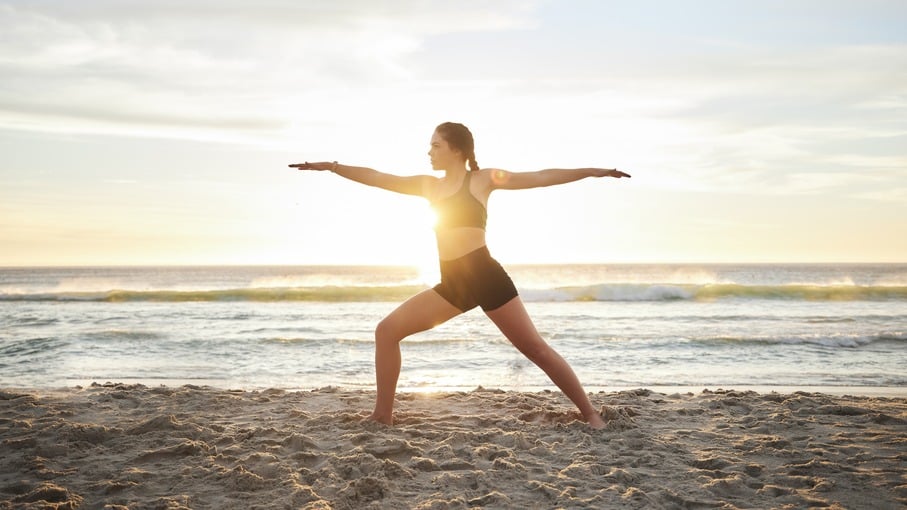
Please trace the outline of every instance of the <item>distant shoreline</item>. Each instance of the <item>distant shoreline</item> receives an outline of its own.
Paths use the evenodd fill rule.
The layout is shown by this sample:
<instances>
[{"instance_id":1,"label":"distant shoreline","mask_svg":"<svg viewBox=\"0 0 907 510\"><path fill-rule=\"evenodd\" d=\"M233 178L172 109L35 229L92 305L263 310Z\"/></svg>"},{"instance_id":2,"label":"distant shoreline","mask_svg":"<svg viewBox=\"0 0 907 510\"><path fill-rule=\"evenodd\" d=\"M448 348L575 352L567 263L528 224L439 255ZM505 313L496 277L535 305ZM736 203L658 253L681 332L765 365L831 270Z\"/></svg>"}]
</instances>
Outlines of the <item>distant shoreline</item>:
<instances>
[{"instance_id":1,"label":"distant shoreline","mask_svg":"<svg viewBox=\"0 0 907 510\"><path fill-rule=\"evenodd\" d=\"M417 264L377 264L364 262L339 264L325 263L258 263L242 264L228 263L180 264L174 263L154 264L148 263L126 264L50 264L28 265L24 264L0 265L0 270L35 269L57 270L78 269L148 269L163 268L167 269L218 268L350 268L385 268L418 269ZM758 261L740 262L723 261L709 262L635 262L627 261L607 262L540 262L536 263L518 262L510 262L500 257L499 262L508 266L518 268L575 266L580 267L602 266L649 267L729 267L733 266L748 267L767 267L778 266L801 267L907 266L907 261L869 261L817 262L795 261L791 262L777 261L762 262Z\"/></svg>"}]
</instances>

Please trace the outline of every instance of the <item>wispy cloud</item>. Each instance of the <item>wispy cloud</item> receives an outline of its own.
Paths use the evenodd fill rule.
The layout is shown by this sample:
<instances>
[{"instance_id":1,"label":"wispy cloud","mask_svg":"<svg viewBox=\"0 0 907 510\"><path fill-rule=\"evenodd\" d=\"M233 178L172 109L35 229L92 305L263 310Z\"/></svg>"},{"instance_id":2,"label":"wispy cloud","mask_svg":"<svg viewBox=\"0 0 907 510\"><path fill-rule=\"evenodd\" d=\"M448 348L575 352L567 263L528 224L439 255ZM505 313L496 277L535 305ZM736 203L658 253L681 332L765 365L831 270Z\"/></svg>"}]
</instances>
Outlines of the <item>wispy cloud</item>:
<instances>
[{"instance_id":1,"label":"wispy cloud","mask_svg":"<svg viewBox=\"0 0 907 510\"><path fill-rule=\"evenodd\" d=\"M285 2L121 2L95 0L80 2L42 1L0 3L0 73L5 77L0 92L0 127L98 132L123 130L130 134L165 134L169 128L178 136L209 131L274 134L287 127L292 114L286 110L304 103L316 111L320 92L340 87L356 90L408 79L411 74L400 59L419 48L423 36L454 32L510 29L527 26L531 3L511 2L452 4L444 2Z\"/></svg>"}]
</instances>

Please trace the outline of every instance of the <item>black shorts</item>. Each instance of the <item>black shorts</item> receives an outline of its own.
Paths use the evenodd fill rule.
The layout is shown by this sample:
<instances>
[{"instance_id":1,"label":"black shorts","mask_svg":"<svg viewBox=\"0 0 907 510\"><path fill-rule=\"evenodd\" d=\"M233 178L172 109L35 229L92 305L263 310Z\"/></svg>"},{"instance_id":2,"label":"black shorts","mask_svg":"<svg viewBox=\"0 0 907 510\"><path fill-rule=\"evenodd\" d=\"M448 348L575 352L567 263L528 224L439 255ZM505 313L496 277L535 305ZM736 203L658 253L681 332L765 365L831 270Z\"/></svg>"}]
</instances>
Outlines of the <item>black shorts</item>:
<instances>
[{"instance_id":1,"label":"black shorts","mask_svg":"<svg viewBox=\"0 0 907 510\"><path fill-rule=\"evenodd\" d=\"M494 310L505 304L518 295L516 288L511 279L501 265L492 258L486 245L459 258L440 262L441 283L432 288L446 300L461 311L465 312L479 305L485 312Z\"/></svg>"}]
</instances>

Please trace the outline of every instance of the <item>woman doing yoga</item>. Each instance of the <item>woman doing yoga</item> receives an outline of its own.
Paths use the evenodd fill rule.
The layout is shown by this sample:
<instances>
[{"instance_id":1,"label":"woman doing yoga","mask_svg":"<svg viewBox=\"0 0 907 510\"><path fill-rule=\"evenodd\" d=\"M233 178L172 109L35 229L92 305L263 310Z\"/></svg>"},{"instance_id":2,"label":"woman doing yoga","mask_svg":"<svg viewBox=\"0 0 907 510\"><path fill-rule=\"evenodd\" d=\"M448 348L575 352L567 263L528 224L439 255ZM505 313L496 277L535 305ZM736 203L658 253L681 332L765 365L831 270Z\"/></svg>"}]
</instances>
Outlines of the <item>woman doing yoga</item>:
<instances>
[{"instance_id":1,"label":"woman doing yoga","mask_svg":"<svg viewBox=\"0 0 907 510\"><path fill-rule=\"evenodd\" d=\"M378 324L375 331L375 360L377 395L374 409L369 419L389 425L393 425L393 408L397 382L401 368L400 342L406 337L434 327L460 314L479 306L513 345L530 360L543 370L575 405L590 426L597 429L605 425L603 418L593 406L572 368L538 333L511 279L499 263L491 257L486 245L485 231L488 196L496 189L524 189L562 184L590 177L631 177L619 170L598 168L550 169L528 172L514 172L498 169L479 169L475 156L473 135L463 124L447 122L436 127L431 139L429 154L433 170L445 172L442 177L425 175L401 176L380 172L369 168L326 162L291 164L296 169L329 171L356 182L404 194L419 196L428 200L437 214L436 234L441 276L441 283L406 300Z\"/></svg>"}]
</instances>

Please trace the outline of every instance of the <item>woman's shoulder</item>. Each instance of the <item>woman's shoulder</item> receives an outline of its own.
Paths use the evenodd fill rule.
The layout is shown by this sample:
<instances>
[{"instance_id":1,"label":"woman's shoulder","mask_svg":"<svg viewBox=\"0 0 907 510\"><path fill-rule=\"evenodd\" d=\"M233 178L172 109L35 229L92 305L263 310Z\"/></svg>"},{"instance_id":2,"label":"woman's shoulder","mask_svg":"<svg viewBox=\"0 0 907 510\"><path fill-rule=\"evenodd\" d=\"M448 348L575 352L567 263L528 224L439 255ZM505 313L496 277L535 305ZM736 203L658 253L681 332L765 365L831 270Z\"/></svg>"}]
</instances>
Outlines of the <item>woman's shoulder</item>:
<instances>
[{"instance_id":1,"label":"woman's shoulder","mask_svg":"<svg viewBox=\"0 0 907 510\"><path fill-rule=\"evenodd\" d=\"M442 179L436 176L424 174L419 174L418 177L421 181L423 191L422 196L432 202L434 202L437 197L442 180Z\"/></svg>"},{"instance_id":2,"label":"woman's shoulder","mask_svg":"<svg viewBox=\"0 0 907 510\"><path fill-rule=\"evenodd\" d=\"M496 174L503 171L501 169L493 168L484 168L477 170L470 172L473 181L477 181L491 182Z\"/></svg>"},{"instance_id":3,"label":"woman's shoulder","mask_svg":"<svg viewBox=\"0 0 907 510\"><path fill-rule=\"evenodd\" d=\"M502 182L507 180L509 173L508 171L498 168L488 167L490 168L483 168L473 173L477 174L474 179L480 182L483 187L490 189L497 188Z\"/></svg>"}]
</instances>

